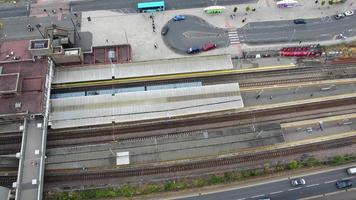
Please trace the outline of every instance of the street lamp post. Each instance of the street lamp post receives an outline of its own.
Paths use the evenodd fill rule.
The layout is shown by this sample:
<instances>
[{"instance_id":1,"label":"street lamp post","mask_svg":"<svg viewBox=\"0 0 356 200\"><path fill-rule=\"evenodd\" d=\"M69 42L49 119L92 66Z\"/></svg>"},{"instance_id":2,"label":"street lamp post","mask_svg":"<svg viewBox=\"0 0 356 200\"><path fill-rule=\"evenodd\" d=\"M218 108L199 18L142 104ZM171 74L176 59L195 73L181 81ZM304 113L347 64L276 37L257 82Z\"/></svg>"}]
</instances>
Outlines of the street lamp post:
<instances>
[{"instance_id":1,"label":"street lamp post","mask_svg":"<svg viewBox=\"0 0 356 200\"><path fill-rule=\"evenodd\" d=\"M36 24L35 26L43 38L44 40L45 38L45 37L41 31L40 29L41 25L42 24Z\"/></svg>"}]
</instances>

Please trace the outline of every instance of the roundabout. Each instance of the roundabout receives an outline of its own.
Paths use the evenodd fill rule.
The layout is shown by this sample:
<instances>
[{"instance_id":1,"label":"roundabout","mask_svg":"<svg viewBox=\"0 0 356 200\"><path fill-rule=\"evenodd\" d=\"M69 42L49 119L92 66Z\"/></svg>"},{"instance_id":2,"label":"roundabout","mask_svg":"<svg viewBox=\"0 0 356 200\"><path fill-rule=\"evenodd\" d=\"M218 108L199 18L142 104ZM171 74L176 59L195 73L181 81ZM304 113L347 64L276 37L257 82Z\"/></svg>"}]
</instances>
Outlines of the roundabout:
<instances>
[{"instance_id":1,"label":"roundabout","mask_svg":"<svg viewBox=\"0 0 356 200\"><path fill-rule=\"evenodd\" d=\"M185 15L183 20L174 20L174 18L168 21L162 29L162 37L165 44L174 51L181 54L187 54L187 50L191 48L202 49L204 45L211 44L215 44L216 48L225 47L229 46L229 42L228 33L225 29L215 27L210 24L204 20L198 17L190 15Z\"/></svg>"}]
</instances>

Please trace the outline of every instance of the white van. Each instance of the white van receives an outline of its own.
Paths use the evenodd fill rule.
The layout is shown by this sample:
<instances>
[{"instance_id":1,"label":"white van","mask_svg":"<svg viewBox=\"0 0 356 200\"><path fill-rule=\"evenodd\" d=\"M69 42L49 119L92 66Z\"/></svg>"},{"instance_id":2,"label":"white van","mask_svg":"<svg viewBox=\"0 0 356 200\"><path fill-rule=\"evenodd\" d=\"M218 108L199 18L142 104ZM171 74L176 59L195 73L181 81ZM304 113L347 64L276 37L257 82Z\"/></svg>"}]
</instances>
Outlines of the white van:
<instances>
[{"instance_id":1,"label":"white van","mask_svg":"<svg viewBox=\"0 0 356 200\"><path fill-rule=\"evenodd\" d=\"M356 167L351 167L353 168L349 168L348 167L347 172L349 175L353 175L356 174Z\"/></svg>"}]
</instances>

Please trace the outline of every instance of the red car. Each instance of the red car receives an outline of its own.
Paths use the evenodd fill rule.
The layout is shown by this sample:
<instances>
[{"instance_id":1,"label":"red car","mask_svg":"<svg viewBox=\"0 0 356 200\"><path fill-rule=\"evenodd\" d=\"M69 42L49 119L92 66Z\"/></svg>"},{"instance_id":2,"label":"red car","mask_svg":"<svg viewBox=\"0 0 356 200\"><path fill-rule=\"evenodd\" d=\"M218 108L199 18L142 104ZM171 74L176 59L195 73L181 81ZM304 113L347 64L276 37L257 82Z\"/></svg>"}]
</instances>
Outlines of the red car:
<instances>
[{"instance_id":1,"label":"red car","mask_svg":"<svg viewBox=\"0 0 356 200\"><path fill-rule=\"evenodd\" d=\"M213 49L217 47L217 45L212 43L208 43L204 45L203 44L202 51L207 51Z\"/></svg>"}]
</instances>

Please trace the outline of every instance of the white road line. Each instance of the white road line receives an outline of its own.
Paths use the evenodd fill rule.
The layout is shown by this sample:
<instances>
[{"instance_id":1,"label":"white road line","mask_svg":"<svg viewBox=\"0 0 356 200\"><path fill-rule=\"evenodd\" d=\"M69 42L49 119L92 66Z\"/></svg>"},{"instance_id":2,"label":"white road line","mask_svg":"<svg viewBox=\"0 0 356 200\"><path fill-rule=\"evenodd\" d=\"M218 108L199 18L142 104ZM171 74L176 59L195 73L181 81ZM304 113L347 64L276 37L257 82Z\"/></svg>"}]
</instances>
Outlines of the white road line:
<instances>
[{"instance_id":1,"label":"white road line","mask_svg":"<svg viewBox=\"0 0 356 200\"><path fill-rule=\"evenodd\" d=\"M297 187L299 188L293 188L287 190L290 191L301 189L301 187Z\"/></svg>"},{"instance_id":2,"label":"white road line","mask_svg":"<svg viewBox=\"0 0 356 200\"><path fill-rule=\"evenodd\" d=\"M321 184L314 184L310 185L305 186L307 187L312 187L320 185Z\"/></svg>"},{"instance_id":3,"label":"white road line","mask_svg":"<svg viewBox=\"0 0 356 200\"><path fill-rule=\"evenodd\" d=\"M325 181L324 183L326 184L336 182L338 180L333 180L329 181Z\"/></svg>"},{"instance_id":4,"label":"white road line","mask_svg":"<svg viewBox=\"0 0 356 200\"><path fill-rule=\"evenodd\" d=\"M274 192L268 193L272 195L275 194L282 193L284 191L277 191L275 192Z\"/></svg>"},{"instance_id":5,"label":"white road line","mask_svg":"<svg viewBox=\"0 0 356 200\"><path fill-rule=\"evenodd\" d=\"M261 195L257 195L250 197L253 198L262 197L266 195L262 194Z\"/></svg>"},{"instance_id":6,"label":"white road line","mask_svg":"<svg viewBox=\"0 0 356 200\"><path fill-rule=\"evenodd\" d=\"M355 178L355 176L351 176L353 177L348 177L342 178L342 180L346 180Z\"/></svg>"},{"instance_id":7,"label":"white road line","mask_svg":"<svg viewBox=\"0 0 356 200\"><path fill-rule=\"evenodd\" d=\"M245 200L247 198L239 198L241 199L236 199L239 200Z\"/></svg>"}]
</instances>

